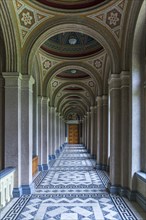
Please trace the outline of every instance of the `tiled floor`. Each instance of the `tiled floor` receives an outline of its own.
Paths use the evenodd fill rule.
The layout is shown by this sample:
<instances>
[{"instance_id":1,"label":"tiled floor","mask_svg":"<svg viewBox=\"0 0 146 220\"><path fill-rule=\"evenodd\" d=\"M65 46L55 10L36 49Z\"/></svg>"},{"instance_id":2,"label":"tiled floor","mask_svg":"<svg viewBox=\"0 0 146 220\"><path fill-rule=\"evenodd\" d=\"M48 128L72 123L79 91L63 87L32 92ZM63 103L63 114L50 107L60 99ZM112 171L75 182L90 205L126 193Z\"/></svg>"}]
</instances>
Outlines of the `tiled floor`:
<instances>
[{"instance_id":1,"label":"tiled floor","mask_svg":"<svg viewBox=\"0 0 146 220\"><path fill-rule=\"evenodd\" d=\"M94 169L94 161L90 157L85 148L81 145L67 145L64 149L59 158L55 162L49 171L43 171L36 177L34 181L36 188L34 194L30 195L23 196L16 200L9 209L5 214L2 219L5 220L16 220L14 219L21 220L69 220L135 220L144 219L140 215L136 216L127 204L127 201L119 196L113 196L108 194L105 187L108 182L108 177L106 173L102 171L98 171Z\"/></svg>"}]
</instances>

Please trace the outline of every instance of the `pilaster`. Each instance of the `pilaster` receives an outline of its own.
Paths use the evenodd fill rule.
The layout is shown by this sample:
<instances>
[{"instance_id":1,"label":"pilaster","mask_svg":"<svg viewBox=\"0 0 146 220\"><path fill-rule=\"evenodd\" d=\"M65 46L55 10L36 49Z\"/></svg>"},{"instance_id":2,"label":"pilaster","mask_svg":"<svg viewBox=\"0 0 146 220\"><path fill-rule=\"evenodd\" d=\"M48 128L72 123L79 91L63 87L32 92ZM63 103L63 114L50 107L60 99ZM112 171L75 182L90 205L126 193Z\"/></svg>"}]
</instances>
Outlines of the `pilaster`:
<instances>
[{"instance_id":1,"label":"pilaster","mask_svg":"<svg viewBox=\"0 0 146 220\"><path fill-rule=\"evenodd\" d=\"M3 80L2 76L0 76L0 169L1 171L4 167L4 78Z\"/></svg>"},{"instance_id":2,"label":"pilaster","mask_svg":"<svg viewBox=\"0 0 146 220\"><path fill-rule=\"evenodd\" d=\"M15 167L16 169L14 181L14 186L13 195L14 197L19 196L21 196L22 192L21 185L21 119L21 82L22 76L20 73L16 72L4 72L2 74L5 80L5 123L4 121L5 127L5 167Z\"/></svg>"},{"instance_id":3,"label":"pilaster","mask_svg":"<svg viewBox=\"0 0 146 220\"><path fill-rule=\"evenodd\" d=\"M49 100L48 97L42 97L42 101L41 103L42 107L41 122L42 120L41 127L42 125L41 132L41 137L42 153L42 164L43 170L48 170L49 167L48 162L48 156L49 154L47 145L47 141L48 129L47 122L48 108L48 104Z\"/></svg>"},{"instance_id":4,"label":"pilaster","mask_svg":"<svg viewBox=\"0 0 146 220\"><path fill-rule=\"evenodd\" d=\"M110 79L109 81L109 85L110 105L110 180L111 182L110 191L113 193L117 192L119 189L120 184L121 180L121 171L120 173L121 167L121 160L119 159L121 155L121 126L120 128L121 120L121 85L120 74L112 74Z\"/></svg>"},{"instance_id":5,"label":"pilaster","mask_svg":"<svg viewBox=\"0 0 146 220\"><path fill-rule=\"evenodd\" d=\"M87 112L87 149L90 154L90 112Z\"/></svg>"},{"instance_id":6,"label":"pilaster","mask_svg":"<svg viewBox=\"0 0 146 220\"><path fill-rule=\"evenodd\" d=\"M108 160L108 99L107 95L103 95L105 96L102 96L103 110L103 151L102 164L102 168L103 170L107 170Z\"/></svg>"},{"instance_id":7,"label":"pilaster","mask_svg":"<svg viewBox=\"0 0 146 220\"><path fill-rule=\"evenodd\" d=\"M93 158L93 149L94 135L94 106L91 106L90 109L91 113L90 128L90 153Z\"/></svg>"},{"instance_id":8,"label":"pilaster","mask_svg":"<svg viewBox=\"0 0 146 220\"><path fill-rule=\"evenodd\" d=\"M129 73L128 71L122 71L120 75L121 81L121 184L122 188L127 188L129 184L128 183L128 178L129 172L128 174L129 166L129 84L130 80Z\"/></svg>"},{"instance_id":9,"label":"pilaster","mask_svg":"<svg viewBox=\"0 0 146 220\"><path fill-rule=\"evenodd\" d=\"M21 175L22 193L25 194L29 194L33 191L32 182L32 162L33 142L33 88L34 80L32 76L27 75L23 75L22 77L21 88Z\"/></svg>"},{"instance_id":10,"label":"pilaster","mask_svg":"<svg viewBox=\"0 0 146 220\"><path fill-rule=\"evenodd\" d=\"M103 97L99 96L97 98L96 96L97 106L97 150L96 165L97 169L101 169L102 167L103 147L103 119L102 104L102 98Z\"/></svg>"},{"instance_id":11,"label":"pilaster","mask_svg":"<svg viewBox=\"0 0 146 220\"><path fill-rule=\"evenodd\" d=\"M42 101L42 97L40 96L38 96L37 99L37 143L38 159L38 167L39 171L42 171L43 170L42 163L43 158L42 151L42 143L41 138L42 130L41 132L42 128L41 122L42 108L42 104L41 106Z\"/></svg>"},{"instance_id":12,"label":"pilaster","mask_svg":"<svg viewBox=\"0 0 146 220\"><path fill-rule=\"evenodd\" d=\"M144 83L144 98L143 102L144 114L144 134L146 134L146 122L145 124L146 120L146 80ZM146 173L146 159L145 161L146 155L146 135L144 135L143 141L144 139L143 148L143 152L144 154L142 164L143 169Z\"/></svg>"},{"instance_id":13,"label":"pilaster","mask_svg":"<svg viewBox=\"0 0 146 220\"><path fill-rule=\"evenodd\" d=\"M93 156L96 160L97 156L97 137L96 139L97 133L97 106L94 106L94 123L93 138L93 155L95 156Z\"/></svg>"}]
</instances>

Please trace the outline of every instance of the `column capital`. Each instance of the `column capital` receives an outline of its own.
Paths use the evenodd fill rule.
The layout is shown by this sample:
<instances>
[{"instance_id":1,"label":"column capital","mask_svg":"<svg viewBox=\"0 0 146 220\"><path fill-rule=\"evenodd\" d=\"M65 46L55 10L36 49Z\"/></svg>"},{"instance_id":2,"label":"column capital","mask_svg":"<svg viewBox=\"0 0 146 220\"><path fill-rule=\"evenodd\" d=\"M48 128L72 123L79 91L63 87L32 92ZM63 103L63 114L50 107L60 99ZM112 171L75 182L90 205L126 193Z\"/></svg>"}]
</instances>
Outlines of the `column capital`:
<instances>
[{"instance_id":1,"label":"column capital","mask_svg":"<svg viewBox=\"0 0 146 220\"><path fill-rule=\"evenodd\" d=\"M121 87L121 83L120 74L111 74L111 75L108 82L109 84L109 86L110 90L117 89L119 89Z\"/></svg>"},{"instance_id":2,"label":"column capital","mask_svg":"<svg viewBox=\"0 0 146 220\"><path fill-rule=\"evenodd\" d=\"M108 96L107 95L103 95L102 97L103 105L108 105Z\"/></svg>"},{"instance_id":3,"label":"column capital","mask_svg":"<svg viewBox=\"0 0 146 220\"><path fill-rule=\"evenodd\" d=\"M101 106L102 104L102 97L101 96L97 96L96 98L97 104L97 106Z\"/></svg>"},{"instance_id":4,"label":"column capital","mask_svg":"<svg viewBox=\"0 0 146 220\"><path fill-rule=\"evenodd\" d=\"M130 75L129 71L122 71L120 75L121 81L121 87L129 87L130 79Z\"/></svg>"},{"instance_id":5,"label":"column capital","mask_svg":"<svg viewBox=\"0 0 146 220\"><path fill-rule=\"evenodd\" d=\"M42 97L42 98L41 100L43 104L48 104L50 100L48 97Z\"/></svg>"},{"instance_id":6,"label":"column capital","mask_svg":"<svg viewBox=\"0 0 146 220\"><path fill-rule=\"evenodd\" d=\"M22 74L18 72L4 72L2 73L4 80L5 78L5 88L8 88L6 87L11 88L15 88L19 86L21 86L21 84Z\"/></svg>"},{"instance_id":7,"label":"column capital","mask_svg":"<svg viewBox=\"0 0 146 220\"><path fill-rule=\"evenodd\" d=\"M32 87L35 82L34 78L32 76L28 75L22 75L21 82L21 89L24 90L28 90L28 88L31 92L33 88L34 87Z\"/></svg>"}]
</instances>

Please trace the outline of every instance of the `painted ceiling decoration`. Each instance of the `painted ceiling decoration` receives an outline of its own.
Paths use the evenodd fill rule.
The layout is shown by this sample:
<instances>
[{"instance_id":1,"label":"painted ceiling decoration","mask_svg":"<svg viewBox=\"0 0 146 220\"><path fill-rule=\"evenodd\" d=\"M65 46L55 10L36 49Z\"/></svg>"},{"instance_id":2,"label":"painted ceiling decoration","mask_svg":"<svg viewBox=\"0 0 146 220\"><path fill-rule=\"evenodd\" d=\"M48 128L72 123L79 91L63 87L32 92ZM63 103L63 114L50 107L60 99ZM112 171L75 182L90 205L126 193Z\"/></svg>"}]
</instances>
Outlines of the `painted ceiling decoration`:
<instances>
[{"instance_id":1,"label":"painted ceiling decoration","mask_svg":"<svg viewBox=\"0 0 146 220\"><path fill-rule=\"evenodd\" d=\"M22 48L26 40L33 30L44 21L53 17L54 17L53 15L46 13L42 12L44 11L37 10L32 7L28 5L26 0L12 0L16 16L17 16L18 27L20 35Z\"/></svg>"},{"instance_id":2,"label":"painted ceiling decoration","mask_svg":"<svg viewBox=\"0 0 146 220\"><path fill-rule=\"evenodd\" d=\"M64 33L58 34L48 39L41 47L43 50L50 54L61 57L73 58L89 56L98 53L103 50L103 48L100 43L99 43L91 37L82 33L78 32L66 32Z\"/></svg>"},{"instance_id":3,"label":"painted ceiling decoration","mask_svg":"<svg viewBox=\"0 0 146 220\"><path fill-rule=\"evenodd\" d=\"M97 70L101 77L103 77L105 69L107 58L107 54L105 50L103 51L99 54L93 59L93 58L88 60L87 63L89 63L91 65Z\"/></svg>"},{"instance_id":4,"label":"painted ceiling decoration","mask_svg":"<svg viewBox=\"0 0 146 220\"><path fill-rule=\"evenodd\" d=\"M47 54L46 54L41 50L39 50L38 55L39 64L41 69L42 80L43 78L44 80L44 78L47 74L50 69L55 65L58 63L58 62L54 60L47 56Z\"/></svg>"},{"instance_id":5,"label":"painted ceiling decoration","mask_svg":"<svg viewBox=\"0 0 146 220\"><path fill-rule=\"evenodd\" d=\"M111 7L108 8L103 11L100 11L94 14L87 16L92 19L93 19L98 22L105 26L106 26L107 29L112 33L119 44L121 46L122 31L123 27L126 9L128 2L128 0L117 0L115 4Z\"/></svg>"},{"instance_id":6,"label":"painted ceiling decoration","mask_svg":"<svg viewBox=\"0 0 146 220\"><path fill-rule=\"evenodd\" d=\"M36 0L36 2L40 3L45 6L54 8L55 9L71 10L78 9L85 9L96 6L100 6L110 1L108 0ZM30 0L33 2L34 2L34 0Z\"/></svg>"}]
</instances>

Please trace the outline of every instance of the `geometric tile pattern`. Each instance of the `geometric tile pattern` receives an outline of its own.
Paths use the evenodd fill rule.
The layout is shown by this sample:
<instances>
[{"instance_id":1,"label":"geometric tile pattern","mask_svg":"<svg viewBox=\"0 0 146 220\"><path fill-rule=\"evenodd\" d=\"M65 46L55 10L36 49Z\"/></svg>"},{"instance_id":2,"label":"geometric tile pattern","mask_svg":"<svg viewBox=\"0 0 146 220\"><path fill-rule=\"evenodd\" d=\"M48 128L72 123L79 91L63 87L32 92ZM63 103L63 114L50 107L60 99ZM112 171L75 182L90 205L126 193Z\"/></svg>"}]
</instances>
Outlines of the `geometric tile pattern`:
<instances>
[{"instance_id":1,"label":"geometric tile pattern","mask_svg":"<svg viewBox=\"0 0 146 220\"><path fill-rule=\"evenodd\" d=\"M132 220L136 220L136 218L123 199L119 196L114 196L109 194L106 190L105 186L109 180L106 172L95 170L93 165L93 160L86 158L90 158L89 155L84 147L80 145L67 145L59 157L49 171L43 171L38 174L34 181L36 187L35 191L32 195L22 196L18 199L2 219L3 220L13 219L22 220L70 220ZM69 160L68 155L74 159ZM75 159L75 155L77 158L82 157L79 159ZM68 166L66 162L68 162Z\"/></svg>"}]
</instances>

